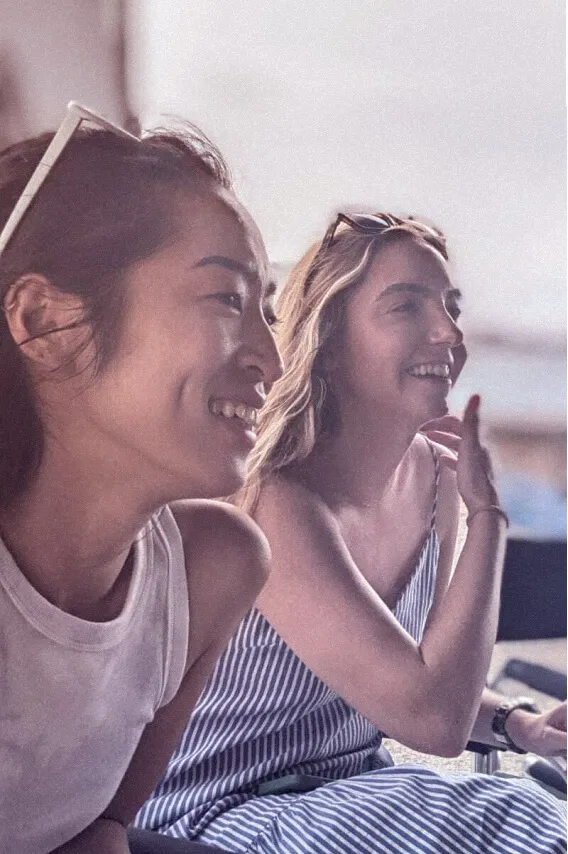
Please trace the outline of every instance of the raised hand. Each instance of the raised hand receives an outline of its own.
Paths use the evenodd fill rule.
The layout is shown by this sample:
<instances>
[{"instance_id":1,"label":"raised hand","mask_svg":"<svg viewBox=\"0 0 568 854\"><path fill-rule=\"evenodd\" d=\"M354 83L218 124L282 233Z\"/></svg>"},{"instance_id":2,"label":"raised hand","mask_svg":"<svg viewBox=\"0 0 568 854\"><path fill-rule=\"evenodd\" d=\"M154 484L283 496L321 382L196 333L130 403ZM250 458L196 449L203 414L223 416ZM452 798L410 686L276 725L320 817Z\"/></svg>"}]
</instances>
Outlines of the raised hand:
<instances>
[{"instance_id":1,"label":"raised hand","mask_svg":"<svg viewBox=\"0 0 568 854\"><path fill-rule=\"evenodd\" d=\"M461 424L461 439L459 446L456 469L458 490L471 516L481 508L493 505L498 505L498 498L493 481L493 474L490 457L486 448L480 443L479 432L479 413L480 399L479 395L473 395L467 403Z\"/></svg>"},{"instance_id":2,"label":"raised hand","mask_svg":"<svg viewBox=\"0 0 568 854\"><path fill-rule=\"evenodd\" d=\"M454 453L444 454L442 457L442 462L455 470L457 463L457 456L461 439L462 431L462 422L457 416L451 415L446 415L426 423L419 430L433 441Z\"/></svg>"}]
</instances>

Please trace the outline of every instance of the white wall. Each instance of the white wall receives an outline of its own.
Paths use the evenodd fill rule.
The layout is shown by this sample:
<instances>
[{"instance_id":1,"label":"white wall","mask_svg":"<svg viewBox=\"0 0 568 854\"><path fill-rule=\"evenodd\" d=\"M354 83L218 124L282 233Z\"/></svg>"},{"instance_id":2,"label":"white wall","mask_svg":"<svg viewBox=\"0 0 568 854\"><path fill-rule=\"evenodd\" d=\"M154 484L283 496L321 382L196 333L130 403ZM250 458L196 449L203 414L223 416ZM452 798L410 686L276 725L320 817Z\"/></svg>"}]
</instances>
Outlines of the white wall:
<instances>
[{"instance_id":1,"label":"white wall","mask_svg":"<svg viewBox=\"0 0 568 854\"><path fill-rule=\"evenodd\" d=\"M117 71L112 51L114 34L113 19L115 0L0 0L0 52L4 53L17 70L17 79L21 92L25 114L26 132L33 133L56 127L61 122L68 100L77 100L117 121L123 120L123 105L117 79Z\"/></svg>"},{"instance_id":2,"label":"white wall","mask_svg":"<svg viewBox=\"0 0 568 854\"><path fill-rule=\"evenodd\" d=\"M135 106L149 123L167 111L193 119L215 138L234 168L240 193L258 221L274 261L285 264L298 258L315 236L321 235L332 210L349 203L426 215L448 232L459 284L466 293L466 317L486 328L526 330L546 336L565 331L565 186L564 4L556 0L298 0L130 0L132 68L131 85Z\"/></svg>"}]
</instances>

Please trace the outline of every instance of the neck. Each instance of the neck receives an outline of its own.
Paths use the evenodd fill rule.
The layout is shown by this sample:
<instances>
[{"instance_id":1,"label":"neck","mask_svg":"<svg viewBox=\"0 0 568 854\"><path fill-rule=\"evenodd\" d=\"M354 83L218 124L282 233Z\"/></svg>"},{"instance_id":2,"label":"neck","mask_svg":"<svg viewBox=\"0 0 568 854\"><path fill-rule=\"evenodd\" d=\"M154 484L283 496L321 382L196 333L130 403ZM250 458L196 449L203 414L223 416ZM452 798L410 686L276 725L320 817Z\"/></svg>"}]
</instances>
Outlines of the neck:
<instances>
[{"instance_id":1,"label":"neck","mask_svg":"<svg viewBox=\"0 0 568 854\"><path fill-rule=\"evenodd\" d=\"M380 417L373 413L364 418L359 411L356 418L342 417L340 430L334 436L320 440L304 466L311 482L331 507L349 506L361 509L378 507L385 494L396 487L401 466L418 428L403 423L398 418Z\"/></svg>"},{"instance_id":2,"label":"neck","mask_svg":"<svg viewBox=\"0 0 568 854\"><path fill-rule=\"evenodd\" d=\"M75 455L70 458L60 450L47 446L40 469L29 489L0 514L0 531L19 568L41 595L63 610L93 619L108 619L109 598L115 602L116 587L123 568L129 578L128 557L133 541L156 507L143 502L133 487L132 478L109 465L94 469L92 464Z\"/></svg>"}]
</instances>

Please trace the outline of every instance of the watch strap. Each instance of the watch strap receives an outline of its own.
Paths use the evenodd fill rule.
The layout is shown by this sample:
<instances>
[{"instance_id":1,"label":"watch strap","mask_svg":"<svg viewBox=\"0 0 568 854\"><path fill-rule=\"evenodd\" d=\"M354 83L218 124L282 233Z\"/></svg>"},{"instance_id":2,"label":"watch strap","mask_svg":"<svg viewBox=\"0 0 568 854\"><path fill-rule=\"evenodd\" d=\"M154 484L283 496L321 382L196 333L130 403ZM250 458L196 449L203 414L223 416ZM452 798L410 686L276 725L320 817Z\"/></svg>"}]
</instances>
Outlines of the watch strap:
<instances>
[{"instance_id":1,"label":"watch strap","mask_svg":"<svg viewBox=\"0 0 568 854\"><path fill-rule=\"evenodd\" d=\"M506 698L495 708L491 724L491 728L497 742L505 746L510 750L519 754L525 754L527 751L519 747L514 743L506 729L506 722L509 715L516 709L521 709L538 714L539 710L533 698L527 697Z\"/></svg>"}]
</instances>

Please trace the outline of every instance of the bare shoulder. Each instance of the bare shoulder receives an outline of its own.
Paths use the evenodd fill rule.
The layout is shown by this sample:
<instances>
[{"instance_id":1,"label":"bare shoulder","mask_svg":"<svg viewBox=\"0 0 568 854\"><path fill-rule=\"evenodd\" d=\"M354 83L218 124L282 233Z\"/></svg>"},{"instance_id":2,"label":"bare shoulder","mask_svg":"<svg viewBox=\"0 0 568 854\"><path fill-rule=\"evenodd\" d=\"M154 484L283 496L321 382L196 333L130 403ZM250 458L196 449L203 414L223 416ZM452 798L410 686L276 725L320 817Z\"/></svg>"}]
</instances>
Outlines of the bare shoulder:
<instances>
[{"instance_id":1,"label":"bare shoulder","mask_svg":"<svg viewBox=\"0 0 568 854\"><path fill-rule=\"evenodd\" d=\"M255 516L263 528L274 520L284 525L311 522L330 523L332 519L331 512L321 497L298 478L292 475L276 473L270 476L263 485Z\"/></svg>"},{"instance_id":2,"label":"bare shoulder","mask_svg":"<svg viewBox=\"0 0 568 854\"><path fill-rule=\"evenodd\" d=\"M272 564L270 576L260 600L265 606L268 598L283 601L296 584L304 591L306 582L321 591L333 583L344 584L346 580L359 575L348 550L336 518L320 495L294 476L277 474L270 477L263 487L255 514L256 519L268 537L272 555Z\"/></svg>"},{"instance_id":3,"label":"bare shoulder","mask_svg":"<svg viewBox=\"0 0 568 854\"><path fill-rule=\"evenodd\" d=\"M234 560L255 558L262 562L268 562L270 558L269 547L265 536L257 524L245 513L232 505L224 502L211 500L188 500L172 504L171 508L188 552L195 558L200 554L224 554L229 550Z\"/></svg>"},{"instance_id":4,"label":"bare shoulder","mask_svg":"<svg viewBox=\"0 0 568 854\"><path fill-rule=\"evenodd\" d=\"M292 552L297 551L302 542L329 541L337 537L338 529L336 520L328 506L320 496L294 475L277 473L270 476L263 485L254 517L268 537L274 554L274 544L290 544Z\"/></svg>"},{"instance_id":5,"label":"bare shoulder","mask_svg":"<svg viewBox=\"0 0 568 854\"><path fill-rule=\"evenodd\" d=\"M206 500L190 500L173 504L171 508L183 541L188 582L190 613L190 647L190 658L200 654L207 647L228 640L227 629L235 629L240 619L252 605L268 576L270 565L270 551L266 537L255 522L243 512L226 503Z\"/></svg>"}]
</instances>

